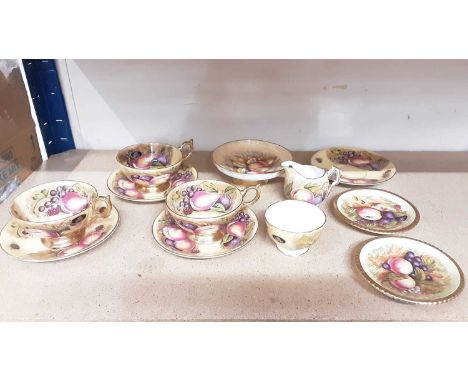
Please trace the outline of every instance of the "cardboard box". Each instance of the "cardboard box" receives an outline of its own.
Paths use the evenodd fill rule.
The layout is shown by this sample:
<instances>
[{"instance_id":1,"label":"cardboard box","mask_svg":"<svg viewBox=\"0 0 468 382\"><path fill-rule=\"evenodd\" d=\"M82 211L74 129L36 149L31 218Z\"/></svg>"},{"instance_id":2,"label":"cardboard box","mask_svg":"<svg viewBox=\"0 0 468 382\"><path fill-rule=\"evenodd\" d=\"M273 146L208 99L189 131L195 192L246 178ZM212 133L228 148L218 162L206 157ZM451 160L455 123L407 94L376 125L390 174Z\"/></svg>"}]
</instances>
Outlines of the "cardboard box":
<instances>
[{"instance_id":1,"label":"cardboard box","mask_svg":"<svg viewBox=\"0 0 468 382\"><path fill-rule=\"evenodd\" d=\"M0 204L4 201L32 171L41 164L42 159L35 128L35 123L32 117L28 97L19 66L19 60L0 60Z\"/></svg>"}]
</instances>

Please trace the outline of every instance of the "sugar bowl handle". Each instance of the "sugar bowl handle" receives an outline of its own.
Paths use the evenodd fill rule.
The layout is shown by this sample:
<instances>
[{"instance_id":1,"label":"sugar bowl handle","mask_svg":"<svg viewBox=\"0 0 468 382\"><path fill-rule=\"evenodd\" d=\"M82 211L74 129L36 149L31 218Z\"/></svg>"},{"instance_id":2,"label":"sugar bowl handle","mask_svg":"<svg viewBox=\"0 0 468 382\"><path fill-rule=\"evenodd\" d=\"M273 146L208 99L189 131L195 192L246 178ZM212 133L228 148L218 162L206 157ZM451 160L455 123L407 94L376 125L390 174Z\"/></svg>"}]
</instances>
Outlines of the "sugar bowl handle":
<instances>
[{"instance_id":1,"label":"sugar bowl handle","mask_svg":"<svg viewBox=\"0 0 468 382\"><path fill-rule=\"evenodd\" d=\"M328 197L328 195L333 187L337 185L339 183L341 176L341 170L333 166L327 173L328 179L332 181L332 183L330 183L326 194Z\"/></svg>"},{"instance_id":2,"label":"sugar bowl handle","mask_svg":"<svg viewBox=\"0 0 468 382\"><path fill-rule=\"evenodd\" d=\"M182 159L183 161L189 158L191 155L193 151L193 139L191 139L184 142L179 146L179 150L181 151L182 155Z\"/></svg>"},{"instance_id":3,"label":"sugar bowl handle","mask_svg":"<svg viewBox=\"0 0 468 382\"><path fill-rule=\"evenodd\" d=\"M98 196L94 201L94 210L99 217L103 218L107 218L110 214L112 210L112 203L110 197L111 196Z\"/></svg>"},{"instance_id":4,"label":"sugar bowl handle","mask_svg":"<svg viewBox=\"0 0 468 382\"><path fill-rule=\"evenodd\" d=\"M245 205L251 205L257 202L260 197L260 186L258 185L256 186L251 186L247 187L241 191L242 197L242 204ZM253 198L249 200L245 200L247 195L250 191L254 191L255 192L255 196Z\"/></svg>"}]
</instances>

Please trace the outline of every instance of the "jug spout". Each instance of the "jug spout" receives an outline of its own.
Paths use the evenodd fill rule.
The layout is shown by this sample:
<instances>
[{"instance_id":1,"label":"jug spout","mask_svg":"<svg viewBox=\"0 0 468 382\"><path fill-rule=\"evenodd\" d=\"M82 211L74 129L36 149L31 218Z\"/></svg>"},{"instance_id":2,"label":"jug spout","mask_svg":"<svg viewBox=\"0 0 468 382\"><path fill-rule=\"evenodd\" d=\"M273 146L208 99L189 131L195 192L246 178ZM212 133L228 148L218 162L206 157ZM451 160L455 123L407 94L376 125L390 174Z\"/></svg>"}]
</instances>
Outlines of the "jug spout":
<instances>
[{"instance_id":1,"label":"jug spout","mask_svg":"<svg viewBox=\"0 0 468 382\"><path fill-rule=\"evenodd\" d=\"M295 175L307 179L313 179L321 177L325 174L325 170L311 165L303 165L293 161L286 161L281 163L282 166L285 170L286 174Z\"/></svg>"}]
</instances>

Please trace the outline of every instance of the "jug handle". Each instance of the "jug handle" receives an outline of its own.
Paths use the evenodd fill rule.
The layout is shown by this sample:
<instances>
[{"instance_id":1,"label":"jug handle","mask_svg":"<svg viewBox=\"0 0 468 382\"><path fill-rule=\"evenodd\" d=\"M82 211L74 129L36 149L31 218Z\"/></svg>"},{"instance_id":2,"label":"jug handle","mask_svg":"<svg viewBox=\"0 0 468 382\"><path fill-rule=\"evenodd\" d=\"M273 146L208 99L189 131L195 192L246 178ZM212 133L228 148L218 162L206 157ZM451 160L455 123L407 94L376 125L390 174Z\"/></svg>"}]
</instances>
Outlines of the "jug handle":
<instances>
[{"instance_id":1,"label":"jug handle","mask_svg":"<svg viewBox=\"0 0 468 382\"><path fill-rule=\"evenodd\" d=\"M331 169L327 171L327 174L329 181L332 180L332 182L329 186L327 191L326 196L328 196L332 188L338 184L339 184L340 179L341 175L341 170L333 166L332 167Z\"/></svg>"}]
</instances>

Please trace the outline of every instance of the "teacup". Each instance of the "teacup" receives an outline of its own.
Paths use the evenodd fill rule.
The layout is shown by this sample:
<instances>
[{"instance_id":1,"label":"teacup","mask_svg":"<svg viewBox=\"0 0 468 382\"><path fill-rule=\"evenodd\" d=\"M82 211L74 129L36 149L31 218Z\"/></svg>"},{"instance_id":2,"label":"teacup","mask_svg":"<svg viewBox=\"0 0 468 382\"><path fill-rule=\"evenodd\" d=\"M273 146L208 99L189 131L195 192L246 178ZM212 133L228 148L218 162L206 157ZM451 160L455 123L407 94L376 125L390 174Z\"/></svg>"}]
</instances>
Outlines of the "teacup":
<instances>
[{"instance_id":1,"label":"teacup","mask_svg":"<svg viewBox=\"0 0 468 382\"><path fill-rule=\"evenodd\" d=\"M326 217L323 211L314 205L303 201L291 200L285 200L273 204L268 207L265 213L268 234L282 253L292 256L298 256L303 254L308 251L311 245L317 241L326 221Z\"/></svg>"},{"instance_id":2,"label":"teacup","mask_svg":"<svg viewBox=\"0 0 468 382\"><path fill-rule=\"evenodd\" d=\"M171 190L166 199L166 216L173 221L173 230L168 229L164 234L167 239L174 241L184 239L188 236L187 245L202 244L227 243L234 239L240 240L244 237L250 223L245 220L243 210L246 206L254 204L260 197L259 186L251 186L241 190L235 186L222 181L212 180L198 180L183 184ZM254 192L253 197L247 201L247 194Z\"/></svg>"},{"instance_id":3,"label":"teacup","mask_svg":"<svg viewBox=\"0 0 468 382\"><path fill-rule=\"evenodd\" d=\"M184 161L190 157L193 151L193 139L183 142L178 148L169 144L155 143L145 143L128 146L117 152L116 159L120 166L122 172L127 178L131 182L141 187L157 188L158 192L162 192L168 189L170 185L169 181L172 174L176 173Z\"/></svg>"},{"instance_id":4,"label":"teacup","mask_svg":"<svg viewBox=\"0 0 468 382\"><path fill-rule=\"evenodd\" d=\"M14 199L10 209L10 213L18 226L18 235L22 237L40 238L45 245L54 249L67 247L78 242L83 238L87 226L98 217L107 217L111 213L112 205L109 196L99 196L97 190L89 184L83 182L64 180L36 186L22 193Z\"/></svg>"},{"instance_id":5,"label":"teacup","mask_svg":"<svg viewBox=\"0 0 468 382\"><path fill-rule=\"evenodd\" d=\"M318 167L310 165L304 165L291 161L286 161L281 164L285 171L284 191L286 198L296 200L304 201L316 205L321 204L329 194L332 188L339 183L341 173L339 169L334 167L327 171Z\"/></svg>"}]
</instances>

